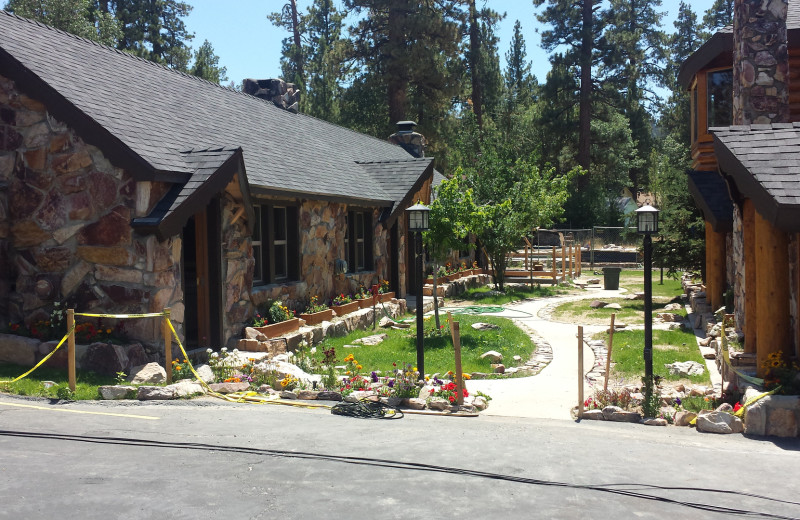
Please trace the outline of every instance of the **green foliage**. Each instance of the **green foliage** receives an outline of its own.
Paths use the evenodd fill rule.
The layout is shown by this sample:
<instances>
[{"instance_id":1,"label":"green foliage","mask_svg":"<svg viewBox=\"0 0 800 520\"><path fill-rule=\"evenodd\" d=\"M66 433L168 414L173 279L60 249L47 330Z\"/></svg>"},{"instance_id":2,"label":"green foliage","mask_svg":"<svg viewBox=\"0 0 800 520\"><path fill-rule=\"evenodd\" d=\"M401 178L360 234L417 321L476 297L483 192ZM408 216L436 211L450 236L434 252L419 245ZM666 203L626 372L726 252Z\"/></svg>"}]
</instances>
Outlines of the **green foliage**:
<instances>
[{"instance_id":1,"label":"green foliage","mask_svg":"<svg viewBox=\"0 0 800 520\"><path fill-rule=\"evenodd\" d=\"M194 54L194 64L188 73L218 84L228 80L226 67L219 67L219 58L214 52L213 45L206 39L203 44Z\"/></svg>"},{"instance_id":2,"label":"green foliage","mask_svg":"<svg viewBox=\"0 0 800 520\"><path fill-rule=\"evenodd\" d=\"M81 37L93 40L106 45L115 45L122 34L119 23L112 13L105 12L98 8L92 0L9 0L4 9L23 17L30 18Z\"/></svg>"},{"instance_id":3,"label":"green foliage","mask_svg":"<svg viewBox=\"0 0 800 520\"><path fill-rule=\"evenodd\" d=\"M644 398L641 405L643 416L647 418L656 418L660 416L660 400L661 402L659 380L658 375L654 377L643 377L642 380L643 392Z\"/></svg>"},{"instance_id":4,"label":"green foliage","mask_svg":"<svg viewBox=\"0 0 800 520\"><path fill-rule=\"evenodd\" d=\"M187 71L191 55L189 44L195 35L186 29L184 19L192 10L192 6L185 2L174 0L160 0L156 2L149 0L108 0L110 11L114 13L121 26L122 34L118 41L117 48L157 63L163 64L180 71Z\"/></svg>"},{"instance_id":5,"label":"green foliage","mask_svg":"<svg viewBox=\"0 0 800 520\"><path fill-rule=\"evenodd\" d=\"M712 34L722 28L733 23L734 5L734 0L715 0L711 7L705 13L703 19L703 26L708 32Z\"/></svg>"}]
</instances>

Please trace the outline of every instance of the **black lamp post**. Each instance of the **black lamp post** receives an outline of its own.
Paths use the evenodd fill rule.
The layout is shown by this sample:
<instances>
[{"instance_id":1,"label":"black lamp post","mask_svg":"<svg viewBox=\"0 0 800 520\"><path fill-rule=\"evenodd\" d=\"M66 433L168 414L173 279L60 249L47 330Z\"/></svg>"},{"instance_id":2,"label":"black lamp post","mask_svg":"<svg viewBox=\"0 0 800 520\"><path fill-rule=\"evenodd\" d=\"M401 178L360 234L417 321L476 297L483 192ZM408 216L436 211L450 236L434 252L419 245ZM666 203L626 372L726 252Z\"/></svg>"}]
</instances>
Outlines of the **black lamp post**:
<instances>
[{"instance_id":1,"label":"black lamp post","mask_svg":"<svg viewBox=\"0 0 800 520\"><path fill-rule=\"evenodd\" d=\"M416 342L417 352L417 367L420 379L424 378L423 321L423 261L422 232L429 230L429 208L420 202L406 209L409 217L409 231L415 234L415 267L417 340Z\"/></svg>"},{"instance_id":2,"label":"black lamp post","mask_svg":"<svg viewBox=\"0 0 800 520\"><path fill-rule=\"evenodd\" d=\"M658 232L658 215L659 211L655 208L647 204L636 210L637 216L637 232L644 235L644 285L645 299L644 322L645 345L644 348L645 376L649 382L653 376L652 351L652 242L651 235Z\"/></svg>"}]
</instances>

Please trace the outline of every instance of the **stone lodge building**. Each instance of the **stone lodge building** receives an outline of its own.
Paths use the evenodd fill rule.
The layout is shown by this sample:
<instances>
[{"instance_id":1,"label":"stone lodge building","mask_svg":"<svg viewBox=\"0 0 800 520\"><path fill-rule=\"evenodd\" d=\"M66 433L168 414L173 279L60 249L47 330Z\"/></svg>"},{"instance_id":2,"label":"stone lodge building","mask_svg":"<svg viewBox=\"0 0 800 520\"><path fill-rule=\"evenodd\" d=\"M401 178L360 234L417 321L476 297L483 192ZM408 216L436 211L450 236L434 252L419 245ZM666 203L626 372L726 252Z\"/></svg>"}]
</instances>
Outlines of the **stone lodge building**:
<instances>
[{"instance_id":1,"label":"stone lodge building","mask_svg":"<svg viewBox=\"0 0 800 520\"><path fill-rule=\"evenodd\" d=\"M800 148L800 0L735 0L733 25L718 31L683 63L678 79L691 95L692 170L689 174L690 190L706 221L706 277L707 295L714 310L724 305L724 292L733 291L736 328L743 335L745 352L754 353L759 368L771 352L781 352L787 357L797 356L800 348Z\"/></svg>"},{"instance_id":2,"label":"stone lodge building","mask_svg":"<svg viewBox=\"0 0 800 520\"><path fill-rule=\"evenodd\" d=\"M406 123L389 143L296 112L294 88L278 80L246 81L245 92L238 92L16 16L0 11L0 320L29 324L48 317L56 301L73 306L80 312L101 311L117 313L157 312L168 306L178 329L189 345L219 347L238 339L257 305L279 298L300 311L312 295L323 299L386 279L400 297L414 286L410 276L405 209L419 200L428 203L435 174L431 160L422 154L423 139ZM121 326L128 337L150 343L159 341L159 320L125 320Z\"/></svg>"}]
</instances>

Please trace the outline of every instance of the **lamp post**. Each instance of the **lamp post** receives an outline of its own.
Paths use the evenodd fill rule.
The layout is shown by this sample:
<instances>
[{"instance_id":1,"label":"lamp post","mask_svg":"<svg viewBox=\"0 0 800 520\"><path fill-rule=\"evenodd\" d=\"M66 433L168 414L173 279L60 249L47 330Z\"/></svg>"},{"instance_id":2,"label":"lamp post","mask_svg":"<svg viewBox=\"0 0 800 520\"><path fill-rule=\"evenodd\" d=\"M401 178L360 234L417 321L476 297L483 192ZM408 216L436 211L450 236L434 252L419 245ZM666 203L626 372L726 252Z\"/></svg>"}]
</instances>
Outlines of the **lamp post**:
<instances>
[{"instance_id":1,"label":"lamp post","mask_svg":"<svg viewBox=\"0 0 800 520\"><path fill-rule=\"evenodd\" d=\"M429 230L429 208L420 202L406 209L409 217L409 231L415 234L415 274L416 296L416 317L417 337L416 341L417 353L417 367L420 379L424 378L423 323L423 267L422 258L423 254L422 241L422 232Z\"/></svg>"},{"instance_id":2,"label":"lamp post","mask_svg":"<svg viewBox=\"0 0 800 520\"><path fill-rule=\"evenodd\" d=\"M651 235L658 232L658 210L650 205L647 204L636 210L637 218L637 232L644 235L644 287L645 297L644 326L645 344L644 348L645 376L648 381L652 380L653 375L652 352L652 242Z\"/></svg>"}]
</instances>

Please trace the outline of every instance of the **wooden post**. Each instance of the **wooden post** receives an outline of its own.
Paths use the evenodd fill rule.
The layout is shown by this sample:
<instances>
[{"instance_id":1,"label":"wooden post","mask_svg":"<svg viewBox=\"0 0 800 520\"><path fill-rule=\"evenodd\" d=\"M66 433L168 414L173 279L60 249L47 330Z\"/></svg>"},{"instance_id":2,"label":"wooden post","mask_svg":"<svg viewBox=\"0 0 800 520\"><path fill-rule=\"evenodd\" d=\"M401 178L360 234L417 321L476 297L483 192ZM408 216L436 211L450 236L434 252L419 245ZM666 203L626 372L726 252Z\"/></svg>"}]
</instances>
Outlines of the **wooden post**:
<instances>
[{"instance_id":1,"label":"wooden post","mask_svg":"<svg viewBox=\"0 0 800 520\"><path fill-rule=\"evenodd\" d=\"M742 225L744 256L744 282L746 294L744 300L744 323L742 327L744 334L744 352L749 353L757 353L757 330L758 310L756 299L757 275L755 237L755 210L751 199L744 199L742 207Z\"/></svg>"},{"instance_id":2,"label":"wooden post","mask_svg":"<svg viewBox=\"0 0 800 520\"><path fill-rule=\"evenodd\" d=\"M164 315L162 319L162 325L164 341L165 355L165 365L167 384L172 384L172 359L171 344L172 344L169 324L168 323L170 316L170 308L164 308Z\"/></svg>"},{"instance_id":3,"label":"wooden post","mask_svg":"<svg viewBox=\"0 0 800 520\"><path fill-rule=\"evenodd\" d=\"M577 276L580 277L582 276L582 248L579 246L576 253L577 257Z\"/></svg>"},{"instance_id":4,"label":"wooden post","mask_svg":"<svg viewBox=\"0 0 800 520\"><path fill-rule=\"evenodd\" d=\"M525 260L524 262L525 270L528 270L529 266L529 248L527 244L526 243L525 250Z\"/></svg>"},{"instance_id":5,"label":"wooden post","mask_svg":"<svg viewBox=\"0 0 800 520\"><path fill-rule=\"evenodd\" d=\"M69 388L73 393L76 389L76 373L75 350L75 334L74 330L75 326L74 309L67 309L67 320L66 325L69 332L68 343L68 382Z\"/></svg>"},{"instance_id":6,"label":"wooden post","mask_svg":"<svg viewBox=\"0 0 800 520\"><path fill-rule=\"evenodd\" d=\"M450 323L450 328L454 346L455 356L455 375L456 379L457 403L459 406L463 405L463 392L464 386L463 379L461 353L460 334L459 323L453 320L450 312L447 313L447 318Z\"/></svg>"},{"instance_id":7,"label":"wooden post","mask_svg":"<svg viewBox=\"0 0 800 520\"><path fill-rule=\"evenodd\" d=\"M714 231L710 223L706 222L706 270L707 296L714 312L724 304L723 292L726 281L726 243L725 234Z\"/></svg>"},{"instance_id":8,"label":"wooden post","mask_svg":"<svg viewBox=\"0 0 800 520\"><path fill-rule=\"evenodd\" d=\"M584 410L584 370L583 347L583 326L579 326L578 329L578 420L582 419Z\"/></svg>"},{"instance_id":9,"label":"wooden post","mask_svg":"<svg viewBox=\"0 0 800 520\"><path fill-rule=\"evenodd\" d=\"M574 252L573 247L574 245L572 241L570 241L569 248L569 258L568 267L569 265L570 278L574 278L574 260L573 262Z\"/></svg>"},{"instance_id":10,"label":"wooden post","mask_svg":"<svg viewBox=\"0 0 800 520\"><path fill-rule=\"evenodd\" d=\"M557 284L557 255L556 246L552 246L552 267L553 285L556 286Z\"/></svg>"},{"instance_id":11,"label":"wooden post","mask_svg":"<svg viewBox=\"0 0 800 520\"><path fill-rule=\"evenodd\" d=\"M564 242L561 247L561 270L564 277L565 280L567 276L566 269L566 243Z\"/></svg>"},{"instance_id":12,"label":"wooden post","mask_svg":"<svg viewBox=\"0 0 800 520\"><path fill-rule=\"evenodd\" d=\"M607 388L608 384L610 368L610 361L612 352L613 344L613 339L615 323L615 313L612 313L609 333L609 337L607 349L607 354L605 375L604 388L604 392L607 392Z\"/></svg>"}]
</instances>

